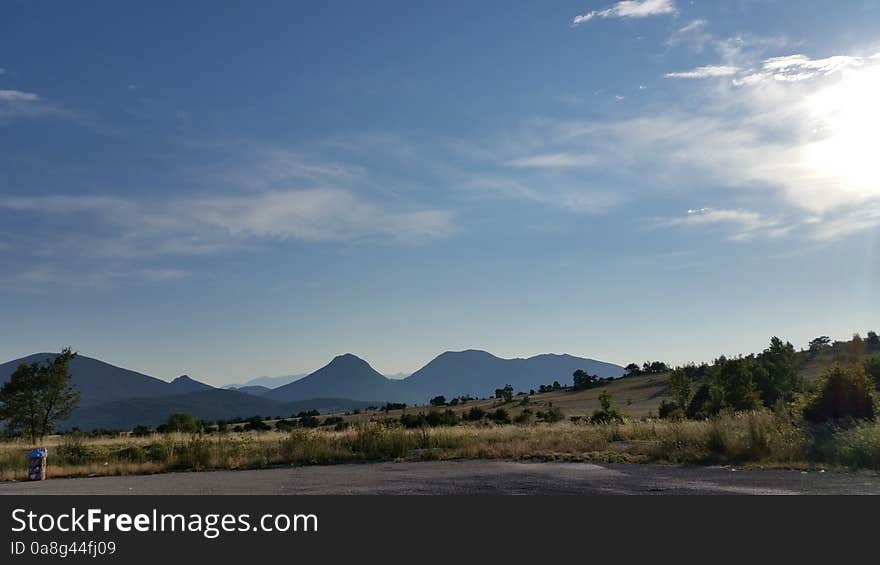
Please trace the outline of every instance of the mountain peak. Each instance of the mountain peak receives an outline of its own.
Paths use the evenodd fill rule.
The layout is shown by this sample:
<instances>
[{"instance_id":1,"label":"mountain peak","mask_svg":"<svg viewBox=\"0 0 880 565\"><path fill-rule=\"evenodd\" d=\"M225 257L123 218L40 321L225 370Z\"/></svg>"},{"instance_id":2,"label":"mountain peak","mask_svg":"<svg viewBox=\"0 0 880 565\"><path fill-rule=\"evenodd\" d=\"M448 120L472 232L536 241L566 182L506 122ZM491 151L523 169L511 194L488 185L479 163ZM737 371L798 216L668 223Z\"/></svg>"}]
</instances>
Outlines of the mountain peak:
<instances>
[{"instance_id":1,"label":"mountain peak","mask_svg":"<svg viewBox=\"0 0 880 565\"><path fill-rule=\"evenodd\" d=\"M174 379L170 384L177 392L184 393L213 389L214 387L193 379L185 374Z\"/></svg>"}]
</instances>

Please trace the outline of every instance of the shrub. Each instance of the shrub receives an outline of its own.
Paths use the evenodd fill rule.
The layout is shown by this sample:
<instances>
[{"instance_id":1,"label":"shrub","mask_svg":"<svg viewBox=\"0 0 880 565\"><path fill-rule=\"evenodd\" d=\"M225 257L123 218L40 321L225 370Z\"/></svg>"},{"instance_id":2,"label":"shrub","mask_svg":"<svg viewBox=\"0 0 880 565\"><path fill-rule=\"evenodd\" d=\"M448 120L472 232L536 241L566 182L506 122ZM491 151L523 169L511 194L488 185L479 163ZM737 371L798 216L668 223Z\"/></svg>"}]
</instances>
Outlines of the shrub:
<instances>
[{"instance_id":1,"label":"shrub","mask_svg":"<svg viewBox=\"0 0 880 565\"><path fill-rule=\"evenodd\" d=\"M269 431L273 428L266 423L259 417L253 417L248 420L244 427L244 431L256 431L261 432L265 431Z\"/></svg>"},{"instance_id":2,"label":"shrub","mask_svg":"<svg viewBox=\"0 0 880 565\"><path fill-rule=\"evenodd\" d=\"M817 384L816 391L809 400L804 412L805 419L816 424L832 420L874 420L876 413L875 388L863 368L859 366L847 367L837 365L825 371L820 378Z\"/></svg>"},{"instance_id":3,"label":"shrub","mask_svg":"<svg viewBox=\"0 0 880 565\"><path fill-rule=\"evenodd\" d=\"M541 418L544 422L551 423L555 423L564 420L564 415L560 409L556 407L550 406L546 412L542 412Z\"/></svg>"},{"instance_id":4,"label":"shrub","mask_svg":"<svg viewBox=\"0 0 880 565\"><path fill-rule=\"evenodd\" d=\"M448 409L442 412L434 410L430 411L426 417L426 420L429 426L433 427L444 426L453 426L458 424L459 420L454 411Z\"/></svg>"},{"instance_id":5,"label":"shrub","mask_svg":"<svg viewBox=\"0 0 880 565\"><path fill-rule=\"evenodd\" d=\"M603 390L599 396L599 400L601 405L601 409L594 411L591 420L593 423L602 424L608 423L623 422L623 415L620 413L619 408L612 403L612 396L607 390Z\"/></svg>"},{"instance_id":6,"label":"shrub","mask_svg":"<svg viewBox=\"0 0 880 565\"><path fill-rule=\"evenodd\" d=\"M511 422L509 412L503 408L499 408L489 415L492 420L499 424L508 424Z\"/></svg>"},{"instance_id":7,"label":"shrub","mask_svg":"<svg viewBox=\"0 0 880 565\"><path fill-rule=\"evenodd\" d=\"M80 465L92 462L95 453L92 447L86 444L85 436L78 432L65 435L62 443L57 449L57 453L59 461L71 465Z\"/></svg>"},{"instance_id":8,"label":"shrub","mask_svg":"<svg viewBox=\"0 0 880 565\"><path fill-rule=\"evenodd\" d=\"M658 409L658 415L660 419L680 420L685 418L685 411L675 402L671 402L667 400L663 400Z\"/></svg>"},{"instance_id":9,"label":"shrub","mask_svg":"<svg viewBox=\"0 0 880 565\"><path fill-rule=\"evenodd\" d=\"M467 413L463 414L463 419L470 421L479 421L483 419L486 415L486 411L479 407L473 406Z\"/></svg>"},{"instance_id":10,"label":"shrub","mask_svg":"<svg viewBox=\"0 0 880 565\"><path fill-rule=\"evenodd\" d=\"M132 429L131 435L134 437L145 437L151 435L154 431L153 429L147 426L139 425Z\"/></svg>"},{"instance_id":11,"label":"shrub","mask_svg":"<svg viewBox=\"0 0 880 565\"><path fill-rule=\"evenodd\" d=\"M531 423L533 417L533 413L531 409L526 408L518 415L513 420L515 424L522 425L527 425Z\"/></svg>"},{"instance_id":12,"label":"shrub","mask_svg":"<svg viewBox=\"0 0 880 565\"><path fill-rule=\"evenodd\" d=\"M203 430L203 422L192 415L188 413L175 413L169 417L165 424L164 424L157 429L162 433L176 432L195 433Z\"/></svg>"}]
</instances>

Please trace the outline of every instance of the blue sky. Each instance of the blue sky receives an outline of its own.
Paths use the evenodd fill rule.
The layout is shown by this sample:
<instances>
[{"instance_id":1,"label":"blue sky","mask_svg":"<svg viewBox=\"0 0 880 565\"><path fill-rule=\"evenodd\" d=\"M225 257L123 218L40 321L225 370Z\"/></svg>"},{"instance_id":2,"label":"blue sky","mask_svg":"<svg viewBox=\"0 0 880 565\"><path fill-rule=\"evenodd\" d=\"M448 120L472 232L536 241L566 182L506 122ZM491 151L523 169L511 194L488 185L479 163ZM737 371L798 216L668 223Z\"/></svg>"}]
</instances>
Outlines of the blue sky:
<instances>
[{"instance_id":1,"label":"blue sky","mask_svg":"<svg viewBox=\"0 0 880 565\"><path fill-rule=\"evenodd\" d=\"M70 345L85 354L167 379L185 373L215 384L315 370L336 354L353 351L384 373L413 371L444 350L481 347L505 358L560 351L622 363L659 358L675 363L759 350L775 334L801 345L820 333L840 338L879 327L880 168L875 153L880 123L880 5L875 2L697 2L649 0L602 2L157 2L139 6L126 3L5 2L0 10L0 282L1 359Z\"/></svg>"}]
</instances>

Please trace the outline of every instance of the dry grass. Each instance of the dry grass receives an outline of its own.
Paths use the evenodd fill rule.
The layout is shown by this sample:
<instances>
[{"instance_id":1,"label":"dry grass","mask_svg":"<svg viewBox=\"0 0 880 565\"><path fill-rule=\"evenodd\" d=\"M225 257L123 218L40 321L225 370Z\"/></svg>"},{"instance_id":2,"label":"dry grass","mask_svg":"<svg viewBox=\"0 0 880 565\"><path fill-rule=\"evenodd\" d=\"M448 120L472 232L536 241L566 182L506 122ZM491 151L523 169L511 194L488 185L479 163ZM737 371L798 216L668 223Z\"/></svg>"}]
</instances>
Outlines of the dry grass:
<instances>
[{"instance_id":1,"label":"dry grass","mask_svg":"<svg viewBox=\"0 0 880 565\"><path fill-rule=\"evenodd\" d=\"M467 459L530 459L611 462L650 462L692 464L728 464L789 467L825 465L855 468L880 469L880 425L866 424L843 430L824 429L817 433L797 421L765 411L725 416L709 421L631 420L623 423L603 425L565 423L522 426L485 424L410 430L377 422L363 422L343 431L311 430L298 429L292 432L240 433L198 435L172 434L137 438L125 437L86 439L73 436L49 439L49 477L161 473L176 470L241 469L288 465L307 465L386 460ZM0 480L17 480L25 478L27 444L13 442L0 445Z\"/></svg>"}]
</instances>

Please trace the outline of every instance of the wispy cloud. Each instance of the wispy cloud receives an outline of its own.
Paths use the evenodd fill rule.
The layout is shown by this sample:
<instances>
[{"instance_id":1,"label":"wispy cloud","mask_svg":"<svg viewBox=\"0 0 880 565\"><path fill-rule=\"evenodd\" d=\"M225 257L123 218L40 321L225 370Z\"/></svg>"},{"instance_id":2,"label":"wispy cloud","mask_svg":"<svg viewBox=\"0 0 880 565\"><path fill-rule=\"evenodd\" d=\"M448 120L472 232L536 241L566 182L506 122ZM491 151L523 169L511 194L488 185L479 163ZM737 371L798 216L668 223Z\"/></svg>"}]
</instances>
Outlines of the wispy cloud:
<instances>
[{"instance_id":1,"label":"wispy cloud","mask_svg":"<svg viewBox=\"0 0 880 565\"><path fill-rule=\"evenodd\" d=\"M541 154L524 157L511 160L506 163L509 166L519 168L559 168L588 167L596 164L596 159L594 155L588 154L558 153L551 153L547 154Z\"/></svg>"},{"instance_id":2,"label":"wispy cloud","mask_svg":"<svg viewBox=\"0 0 880 565\"><path fill-rule=\"evenodd\" d=\"M665 77L670 78L697 79L710 78L725 77L734 75L738 73L740 69L738 67L721 65L711 66L712 65L699 67L690 71L676 72L667 73Z\"/></svg>"},{"instance_id":3,"label":"wispy cloud","mask_svg":"<svg viewBox=\"0 0 880 565\"><path fill-rule=\"evenodd\" d=\"M417 208L408 210L394 210L366 201L349 190L329 188L271 191L258 193L182 198L146 202L99 196L0 197L0 208L54 215L89 214L93 220L113 229L111 235L89 245L92 252L104 255L137 257L145 255L194 255L228 250L240 241L267 239L314 241L348 241L376 237L408 242L447 236L455 231L452 214L446 210Z\"/></svg>"},{"instance_id":4,"label":"wispy cloud","mask_svg":"<svg viewBox=\"0 0 880 565\"><path fill-rule=\"evenodd\" d=\"M44 99L35 93L17 90L0 90L0 122L20 118L34 118L46 116L73 117L73 113L59 106Z\"/></svg>"},{"instance_id":5,"label":"wispy cloud","mask_svg":"<svg viewBox=\"0 0 880 565\"><path fill-rule=\"evenodd\" d=\"M663 226L707 226L720 225L727 226L733 229L732 240L742 241L760 236L771 237L778 237L788 234L791 228L787 226L781 227L778 218L768 217L754 211L739 209L700 208L688 210L685 216L660 221Z\"/></svg>"},{"instance_id":6,"label":"wispy cloud","mask_svg":"<svg viewBox=\"0 0 880 565\"><path fill-rule=\"evenodd\" d=\"M578 26L597 18L601 19L616 18L642 18L652 16L675 13L676 9L673 0L623 0L606 9L600 10L596 10L576 16L573 20L572 25Z\"/></svg>"},{"instance_id":7,"label":"wispy cloud","mask_svg":"<svg viewBox=\"0 0 880 565\"><path fill-rule=\"evenodd\" d=\"M797 54L770 58L765 60L760 71L752 71L735 82L739 85L752 85L765 80L775 80L781 82L799 82L833 74L849 68L859 67L872 60L868 57L841 55L819 59L814 59L802 54Z\"/></svg>"},{"instance_id":8,"label":"wispy cloud","mask_svg":"<svg viewBox=\"0 0 880 565\"><path fill-rule=\"evenodd\" d=\"M0 101L9 103L22 102L34 102L39 100L39 96L33 93L26 92L15 90L0 90Z\"/></svg>"}]
</instances>

